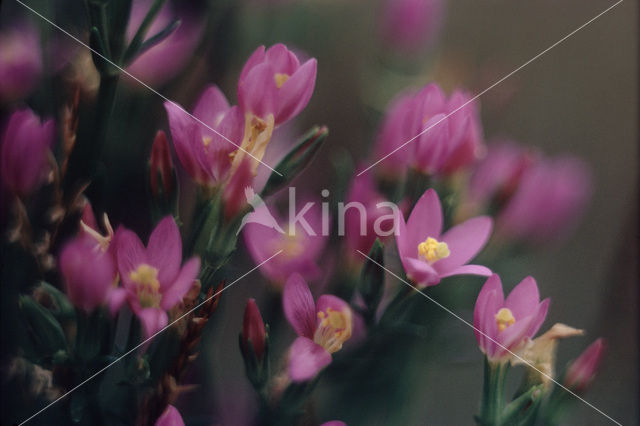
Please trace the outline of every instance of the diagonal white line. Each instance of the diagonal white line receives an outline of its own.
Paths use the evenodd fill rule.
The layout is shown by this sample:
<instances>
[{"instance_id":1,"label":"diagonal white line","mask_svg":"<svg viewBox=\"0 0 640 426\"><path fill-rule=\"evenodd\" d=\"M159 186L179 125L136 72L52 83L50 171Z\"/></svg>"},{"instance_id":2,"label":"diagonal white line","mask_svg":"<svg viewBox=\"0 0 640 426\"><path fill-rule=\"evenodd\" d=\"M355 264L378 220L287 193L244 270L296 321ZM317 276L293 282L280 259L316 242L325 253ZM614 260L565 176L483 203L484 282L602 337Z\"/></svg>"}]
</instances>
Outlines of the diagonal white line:
<instances>
[{"instance_id":1,"label":"diagonal white line","mask_svg":"<svg viewBox=\"0 0 640 426\"><path fill-rule=\"evenodd\" d=\"M21 426L28 422L82 386L100 374L156 337L206 303L220 294L269 261L284 251L279 249L279 251L250 270L219 291L203 301L176 319L163 328L140 343L104 367L99 370L89 377L71 389L67 392L50 403L28 418L17 425Z\"/></svg>"},{"instance_id":2,"label":"diagonal white line","mask_svg":"<svg viewBox=\"0 0 640 426\"><path fill-rule=\"evenodd\" d=\"M363 170L356 175L360 176L416 139L446 119L477 99L503 82L563 42L623 2L623 0L619 0L600 13L566 35L559 40L536 55L480 92L466 102L423 130L419 133Z\"/></svg>"},{"instance_id":3,"label":"diagonal white line","mask_svg":"<svg viewBox=\"0 0 640 426\"><path fill-rule=\"evenodd\" d=\"M272 171L280 176L284 176L282 174L247 151L240 146L199 119L189 112L179 104L171 100L121 67L91 47L29 6L24 3L20 0L14 0L18 3L54 27L104 60L131 78L144 87L164 100L171 103L180 109L180 110L211 131L236 147Z\"/></svg>"},{"instance_id":4,"label":"diagonal white line","mask_svg":"<svg viewBox=\"0 0 640 426\"><path fill-rule=\"evenodd\" d=\"M442 309L491 341L531 368L539 373L570 394L578 399L617 425L621 426L623 425L611 417L554 379L554 378L540 370L532 364L507 348L477 328L472 324L431 297L421 291L417 288L361 251L359 250L355 250L360 254L390 274Z\"/></svg>"}]
</instances>

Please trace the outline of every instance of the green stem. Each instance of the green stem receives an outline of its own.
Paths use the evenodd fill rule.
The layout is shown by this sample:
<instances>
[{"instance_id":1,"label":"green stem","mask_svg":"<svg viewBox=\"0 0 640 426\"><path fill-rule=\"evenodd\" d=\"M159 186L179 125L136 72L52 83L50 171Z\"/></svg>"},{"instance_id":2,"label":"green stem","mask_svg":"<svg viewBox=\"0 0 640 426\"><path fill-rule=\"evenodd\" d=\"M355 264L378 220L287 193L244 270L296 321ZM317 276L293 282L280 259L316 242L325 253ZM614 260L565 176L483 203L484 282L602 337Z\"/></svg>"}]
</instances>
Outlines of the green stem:
<instances>
[{"instance_id":1,"label":"green stem","mask_svg":"<svg viewBox=\"0 0 640 426\"><path fill-rule=\"evenodd\" d=\"M480 424L484 426L502 426L502 414L504 406L504 392L505 382L509 365L508 363L491 362L485 357L484 376L484 381L482 401L482 409L481 413Z\"/></svg>"}]
</instances>

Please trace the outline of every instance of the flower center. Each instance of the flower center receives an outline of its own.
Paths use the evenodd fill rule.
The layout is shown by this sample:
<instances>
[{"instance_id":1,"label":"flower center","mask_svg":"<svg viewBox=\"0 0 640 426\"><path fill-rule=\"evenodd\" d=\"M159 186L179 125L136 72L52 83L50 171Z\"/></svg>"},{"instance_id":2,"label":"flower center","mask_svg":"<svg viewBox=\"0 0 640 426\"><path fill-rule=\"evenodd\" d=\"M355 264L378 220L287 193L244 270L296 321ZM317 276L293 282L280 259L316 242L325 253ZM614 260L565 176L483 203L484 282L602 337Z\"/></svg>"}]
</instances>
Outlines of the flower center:
<instances>
[{"instance_id":1,"label":"flower center","mask_svg":"<svg viewBox=\"0 0 640 426\"><path fill-rule=\"evenodd\" d=\"M159 290L160 288L160 284L157 278L158 273L157 269L147 264L141 264L136 270L131 272L129 278L136 283L136 291L140 304L144 308L152 307L158 309L162 295Z\"/></svg>"},{"instance_id":2,"label":"flower center","mask_svg":"<svg viewBox=\"0 0 640 426\"><path fill-rule=\"evenodd\" d=\"M440 242L434 238L428 237L426 240L418 245L418 249L419 255L431 264L441 259L449 257L450 253L448 246L445 242Z\"/></svg>"},{"instance_id":3,"label":"flower center","mask_svg":"<svg viewBox=\"0 0 640 426\"><path fill-rule=\"evenodd\" d=\"M516 320L512 313L510 309L506 308L502 308L494 315L498 329L498 331L502 331L516 322Z\"/></svg>"},{"instance_id":4,"label":"flower center","mask_svg":"<svg viewBox=\"0 0 640 426\"><path fill-rule=\"evenodd\" d=\"M203 145L207 148L212 141L212 137L210 136L203 136L202 139Z\"/></svg>"},{"instance_id":5,"label":"flower center","mask_svg":"<svg viewBox=\"0 0 640 426\"><path fill-rule=\"evenodd\" d=\"M282 73L274 73L274 78L277 88L280 89L283 85L290 77L288 74Z\"/></svg>"},{"instance_id":6,"label":"flower center","mask_svg":"<svg viewBox=\"0 0 640 426\"><path fill-rule=\"evenodd\" d=\"M320 321L314 334L314 342L320 345L329 353L333 353L341 349L344 342L348 340L351 336L352 330L352 323L351 312L348 308L341 311L337 311L331 308L327 308L326 312L322 311L318 312L317 315Z\"/></svg>"}]
</instances>

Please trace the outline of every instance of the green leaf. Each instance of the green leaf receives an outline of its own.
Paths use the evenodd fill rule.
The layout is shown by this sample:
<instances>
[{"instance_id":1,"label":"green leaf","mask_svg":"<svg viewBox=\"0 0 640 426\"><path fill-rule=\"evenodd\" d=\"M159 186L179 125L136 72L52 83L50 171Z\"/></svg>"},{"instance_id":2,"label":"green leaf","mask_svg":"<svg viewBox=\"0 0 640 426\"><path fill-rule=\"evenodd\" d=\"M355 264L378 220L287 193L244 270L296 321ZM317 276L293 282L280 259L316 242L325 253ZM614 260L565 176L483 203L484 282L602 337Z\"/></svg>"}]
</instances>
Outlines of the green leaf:
<instances>
[{"instance_id":1,"label":"green leaf","mask_svg":"<svg viewBox=\"0 0 640 426\"><path fill-rule=\"evenodd\" d=\"M538 385L532 387L521 395L509 403L504 409L502 415L501 423L505 425L511 425L522 424L535 415L540 401L543 395L543 385Z\"/></svg>"},{"instance_id":2,"label":"green leaf","mask_svg":"<svg viewBox=\"0 0 640 426\"><path fill-rule=\"evenodd\" d=\"M30 333L40 354L46 357L51 357L59 351L66 351L67 347L66 339L63 330L59 323L49 311L39 304L30 296L22 295L19 299L19 308L25 319Z\"/></svg>"},{"instance_id":3,"label":"green leaf","mask_svg":"<svg viewBox=\"0 0 640 426\"><path fill-rule=\"evenodd\" d=\"M316 126L304 135L299 142L279 163L275 168L275 172L272 172L264 188L261 193L262 198L274 193L289 183L301 172L305 169L321 146L328 135L328 129L324 126L320 127Z\"/></svg>"},{"instance_id":4,"label":"green leaf","mask_svg":"<svg viewBox=\"0 0 640 426\"><path fill-rule=\"evenodd\" d=\"M61 320L70 319L75 317L75 309L65 294L47 282L42 281L34 290L33 293L34 297L42 303L53 315L56 319Z\"/></svg>"},{"instance_id":5,"label":"green leaf","mask_svg":"<svg viewBox=\"0 0 640 426\"><path fill-rule=\"evenodd\" d=\"M136 32L131 42L125 51L123 58L123 63L127 64L135 58L140 50L147 32L166 0L155 0L147 13L140 26Z\"/></svg>"},{"instance_id":6,"label":"green leaf","mask_svg":"<svg viewBox=\"0 0 640 426\"><path fill-rule=\"evenodd\" d=\"M384 246L379 239L376 239L368 255L370 259L367 258L362 270L359 286L359 291L362 296L366 306L365 319L370 324L374 321L375 314L382 297L384 290L384 280L385 276L384 263Z\"/></svg>"}]
</instances>

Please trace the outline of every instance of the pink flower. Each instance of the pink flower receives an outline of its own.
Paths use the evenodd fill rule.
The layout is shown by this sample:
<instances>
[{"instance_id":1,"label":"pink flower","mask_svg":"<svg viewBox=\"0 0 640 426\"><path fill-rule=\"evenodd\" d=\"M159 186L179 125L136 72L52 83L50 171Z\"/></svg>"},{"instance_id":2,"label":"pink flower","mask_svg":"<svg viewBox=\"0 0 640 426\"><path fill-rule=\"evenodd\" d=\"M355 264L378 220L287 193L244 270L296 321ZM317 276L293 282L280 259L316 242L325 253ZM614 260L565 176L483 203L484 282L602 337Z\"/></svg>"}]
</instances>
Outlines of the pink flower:
<instances>
[{"instance_id":1,"label":"pink flower","mask_svg":"<svg viewBox=\"0 0 640 426\"><path fill-rule=\"evenodd\" d=\"M255 302L255 299L252 298L248 300L245 310L242 329L241 340L244 353L248 351L249 343L250 342L257 359L261 360L264 353L266 341L266 331L263 319Z\"/></svg>"},{"instance_id":2,"label":"pink flower","mask_svg":"<svg viewBox=\"0 0 640 426\"><path fill-rule=\"evenodd\" d=\"M399 215L397 222L396 240L400 257L408 278L415 282L420 288L438 284L442 278L456 275L467 274L487 276L491 274L490 270L484 266L467 264L484 246L488 240L492 227L492 220L485 216L470 219L442 234L443 219L440 201L434 189L429 189L423 194L414 207L406 224L403 217Z\"/></svg>"},{"instance_id":3,"label":"pink flower","mask_svg":"<svg viewBox=\"0 0 640 426\"><path fill-rule=\"evenodd\" d=\"M231 157L243 139L244 118L237 106L231 107L222 92L215 86L210 86L203 92L194 109L193 115L217 132L213 132L193 119L178 105L169 101L165 103L173 142L178 159L187 172L197 183L207 186L215 186L223 182L228 178L232 163Z\"/></svg>"},{"instance_id":4,"label":"pink flower","mask_svg":"<svg viewBox=\"0 0 640 426\"><path fill-rule=\"evenodd\" d=\"M167 407L160 417L155 421L155 426L184 426L185 424L178 410L172 405L168 405Z\"/></svg>"},{"instance_id":5,"label":"pink flower","mask_svg":"<svg viewBox=\"0 0 640 426\"><path fill-rule=\"evenodd\" d=\"M345 422L334 420L335 421L331 421L323 423L321 426L347 426Z\"/></svg>"},{"instance_id":6,"label":"pink flower","mask_svg":"<svg viewBox=\"0 0 640 426\"><path fill-rule=\"evenodd\" d=\"M182 257L182 244L178 227L171 216L167 216L159 222L151 234L146 249L136 234L129 230L123 230L117 240L117 262L120 276L127 294L127 299L131 308L139 318L143 326L146 338L150 336L167 325L168 321L167 311L180 302L182 298L189 290L198 274L200 266L200 260L196 257L189 259L181 269Z\"/></svg>"},{"instance_id":7,"label":"pink flower","mask_svg":"<svg viewBox=\"0 0 640 426\"><path fill-rule=\"evenodd\" d=\"M406 51L415 51L427 45L433 44L442 26L444 11L444 0L386 0L383 5L380 22L381 36L394 47Z\"/></svg>"},{"instance_id":8,"label":"pink flower","mask_svg":"<svg viewBox=\"0 0 640 426\"><path fill-rule=\"evenodd\" d=\"M450 174L473 163L482 153L484 149L481 126L475 101L467 104L470 98L466 93L456 91L448 98L436 84L430 84L418 92L405 94L393 102L381 129L376 144L376 152L382 156L392 154L382 162L392 162L391 172L402 168L413 167L428 175Z\"/></svg>"},{"instance_id":9,"label":"pink flower","mask_svg":"<svg viewBox=\"0 0 640 426\"><path fill-rule=\"evenodd\" d=\"M247 157L245 157L229 180L223 191L224 216L227 220L231 219L241 212L247 204L247 200L244 194L246 188L251 187L254 177L252 171L251 160Z\"/></svg>"},{"instance_id":10,"label":"pink flower","mask_svg":"<svg viewBox=\"0 0 640 426\"><path fill-rule=\"evenodd\" d=\"M516 286L505 300L501 281L498 275L494 274L485 283L478 296L474 310L474 325L476 338L480 348L490 361L505 361L509 359L510 355L509 351L514 352L535 335L544 321L550 301L548 298L540 302L538 288L535 280L531 277L527 277Z\"/></svg>"},{"instance_id":11,"label":"pink flower","mask_svg":"<svg viewBox=\"0 0 640 426\"><path fill-rule=\"evenodd\" d=\"M42 72L42 50L40 44L40 38L36 27L28 25L21 25L6 29L0 36L0 52L2 52L0 59L0 103L7 103L22 99L29 94L37 84Z\"/></svg>"},{"instance_id":12,"label":"pink flower","mask_svg":"<svg viewBox=\"0 0 640 426\"><path fill-rule=\"evenodd\" d=\"M88 313L107 303L117 278L115 265L110 254L102 251L88 239L80 237L72 240L64 246L59 257L59 267L65 283L67 296L73 305Z\"/></svg>"},{"instance_id":13,"label":"pink flower","mask_svg":"<svg viewBox=\"0 0 640 426\"><path fill-rule=\"evenodd\" d=\"M331 295L321 295L315 305L312 295L304 279L299 274L293 274L287 281L283 293L283 307L286 318L299 336L291 346L289 358L288 371L290 378L294 381L305 381L313 378L316 374L330 363L332 359L331 354L341 349L344 342L351 338L352 328L352 311L348 304L341 299Z\"/></svg>"},{"instance_id":14,"label":"pink flower","mask_svg":"<svg viewBox=\"0 0 640 426\"><path fill-rule=\"evenodd\" d=\"M376 189L373 174L364 174L360 176L354 176L347 193L347 202L344 217L345 228L344 233L349 251L355 259L362 260L362 256L356 253L357 250L367 254L377 237L383 240L388 236L392 235L395 216L390 209L378 204L387 201ZM348 203L354 203L351 207Z\"/></svg>"},{"instance_id":15,"label":"pink flower","mask_svg":"<svg viewBox=\"0 0 640 426\"><path fill-rule=\"evenodd\" d=\"M321 233L322 219L319 207L316 203L302 215L303 220L298 223L290 224L281 220L263 205L251 214L252 222L248 222L243 228L243 237L248 251L256 264L260 264L282 249L282 252L271 259L260 267L261 273L274 283L282 285L292 273L298 273L308 280L314 280L320 278L321 270L318 266L317 261L325 246L328 238ZM302 213L302 209L297 212Z\"/></svg>"},{"instance_id":16,"label":"pink flower","mask_svg":"<svg viewBox=\"0 0 640 426\"><path fill-rule=\"evenodd\" d=\"M571 231L590 197L591 192L590 175L585 164L578 159L567 157L560 157L552 159L545 159L530 167L523 173L518 186L510 200L498 217L500 232L514 238L527 239L534 241L542 241L564 237Z\"/></svg>"},{"instance_id":17,"label":"pink flower","mask_svg":"<svg viewBox=\"0 0 640 426\"><path fill-rule=\"evenodd\" d=\"M275 125L282 124L297 115L306 107L314 90L317 70L317 61L313 57L301 65L296 55L282 44L276 44L265 51L265 47L261 46L251 55L245 64L240 75L238 85L238 95L239 105L246 114L251 114L266 120L269 115L273 115Z\"/></svg>"},{"instance_id":18,"label":"pink flower","mask_svg":"<svg viewBox=\"0 0 640 426\"><path fill-rule=\"evenodd\" d=\"M595 376L601 364L605 350L605 344L604 339L600 338L595 341L574 361L569 366L563 380L565 386L570 388L578 392L583 392L589 385Z\"/></svg>"},{"instance_id":19,"label":"pink flower","mask_svg":"<svg viewBox=\"0 0 640 426\"><path fill-rule=\"evenodd\" d=\"M194 13L183 10L176 11L172 10L171 4L167 3L162 8L148 30L146 40L161 31L175 19L179 18L181 22L177 29L165 39L140 55L126 70L145 83L153 86L162 85L175 76L182 70L191 58L199 41L204 28L204 20L197 18ZM127 29L127 38L130 42L153 2L149 0L135 0L132 5L131 14ZM131 79L125 77L125 81L132 82L135 87L140 86Z\"/></svg>"},{"instance_id":20,"label":"pink flower","mask_svg":"<svg viewBox=\"0 0 640 426\"><path fill-rule=\"evenodd\" d=\"M2 184L9 192L19 196L27 196L40 185L49 170L48 156L55 137L55 127L53 119L43 122L29 109L23 109L15 112L11 115L2 140L0 164L1 170Z\"/></svg>"}]
</instances>

